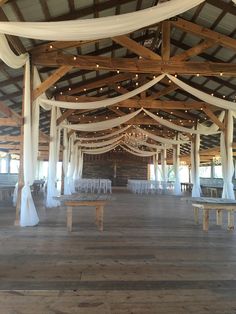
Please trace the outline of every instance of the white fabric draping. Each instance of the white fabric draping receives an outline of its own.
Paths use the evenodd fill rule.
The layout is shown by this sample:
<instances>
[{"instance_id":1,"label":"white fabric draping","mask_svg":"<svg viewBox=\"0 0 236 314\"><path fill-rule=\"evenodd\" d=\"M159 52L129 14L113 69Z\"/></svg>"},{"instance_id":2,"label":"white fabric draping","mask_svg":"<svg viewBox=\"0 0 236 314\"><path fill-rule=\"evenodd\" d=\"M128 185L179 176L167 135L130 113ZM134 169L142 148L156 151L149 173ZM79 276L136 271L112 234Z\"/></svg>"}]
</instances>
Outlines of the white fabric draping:
<instances>
[{"instance_id":1,"label":"white fabric draping","mask_svg":"<svg viewBox=\"0 0 236 314\"><path fill-rule=\"evenodd\" d=\"M162 152L161 150L161 164L162 174L163 190L165 191L167 187L167 165L166 161L167 157L167 153L166 148L163 148Z\"/></svg>"},{"instance_id":2,"label":"white fabric draping","mask_svg":"<svg viewBox=\"0 0 236 314\"><path fill-rule=\"evenodd\" d=\"M28 53L24 54L22 54L19 56L15 55L13 51L12 51L4 34L0 34L0 48L1 46L0 53L0 59L6 64L10 67L16 69L20 68L24 66L29 57Z\"/></svg>"},{"instance_id":3,"label":"white fabric draping","mask_svg":"<svg viewBox=\"0 0 236 314\"><path fill-rule=\"evenodd\" d=\"M175 176L174 190L174 194L177 195L181 195L181 190L180 175L180 171L179 173L180 167L180 158L179 160L180 153L180 144L178 144L174 146L173 157L174 160L173 160Z\"/></svg>"},{"instance_id":4,"label":"white fabric draping","mask_svg":"<svg viewBox=\"0 0 236 314\"><path fill-rule=\"evenodd\" d=\"M202 100L217 107L229 110L235 110L236 104L235 106L235 102L231 101L229 101L212 96L195 88L183 82L177 78L169 74L167 74L167 75L170 80L181 88L185 90L189 93Z\"/></svg>"},{"instance_id":5,"label":"white fabric draping","mask_svg":"<svg viewBox=\"0 0 236 314\"><path fill-rule=\"evenodd\" d=\"M56 197L58 193L56 187L56 177L57 157L57 132L56 121L57 117L56 112L56 108L52 108L51 113L50 134L49 154L48 173L47 187L46 206L49 207L55 207L60 205L60 202L57 200L53 198Z\"/></svg>"},{"instance_id":6,"label":"white fabric draping","mask_svg":"<svg viewBox=\"0 0 236 314\"><path fill-rule=\"evenodd\" d=\"M78 124L67 124L69 125L63 124L62 127L63 127L75 130L86 131L90 132L99 131L112 128L122 124L128 121L133 118L137 115L142 111L142 108L138 110L129 114L116 118L111 119L99 122L92 123Z\"/></svg>"},{"instance_id":7,"label":"white fabric draping","mask_svg":"<svg viewBox=\"0 0 236 314\"><path fill-rule=\"evenodd\" d=\"M157 6L131 13L114 16L99 18L75 20L71 21L53 22L0 22L0 32L3 33L17 36L43 40L60 41L92 40L112 37L129 33L141 28L154 24L180 14L202 3L205 0L171 0L171 1L159 4Z\"/></svg>"},{"instance_id":8,"label":"white fabric draping","mask_svg":"<svg viewBox=\"0 0 236 314\"><path fill-rule=\"evenodd\" d=\"M140 128L136 126L136 129L148 136L150 138L158 142L165 144L172 144L170 145L177 144L184 144L189 142L189 140L180 140L165 138L160 136L154 135L154 134Z\"/></svg>"},{"instance_id":9,"label":"white fabric draping","mask_svg":"<svg viewBox=\"0 0 236 314\"><path fill-rule=\"evenodd\" d=\"M20 220L20 224L22 227L29 226L34 226L38 224L39 220L35 206L32 197L30 187L33 183L34 179L34 169L32 151L32 140L31 133L32 129L31 112L31 107L30 78L30 63L28 59L25 65L24 90L24 136L23 164L24 174L24 186L21 193L21 201Z\"/></svg>"},{"instance_id":10,"label":"white fabric draping","mask_svg":"<svg viewBox=\"0 0 236 314\"><path fill-rule=\"evenodd\" d=\"M161 118L157 116L151 112L145 109L143 109L144 112L156 121L161 124L167 127L184 133L199 134L206 134L206 130L207 130L207 134L214 134L217 132L213 129L212 131L209 127L209 130L206 126L205 129L198 129L188 128L181 126L175 124L165 119Z\"/></svg>"},{"instance_id":11,"label":"white fabric draping","mask_svg":"<svg viewBox=\"0 0 236 314\"><path fill-rule=\"evenodd\" d=\"M224 184L223 185L222 198L233 199L235 199L235 195L234 193L232 179L234 171L233 156L232 146L233 140L233 118L232 111L229 110L227 116L227 126L226 131L221 134L220 148L222 163L222 168L223 180Z\"/></svg>"},{"instance_id":12,"label":"white fabric draping","mask_svg":"<svg viewBox=\"0 0 236 314\"><path fill-rule=\"evenodd\" d=\"M158 164L159 156L159 152L156 152L156 153L153 157L154 171L155 181L158 181Z\"/></svg>"},{"instance_id":13,"label":"white fabric draping","mask_svg":"<svg viewBox=\"0 0 236 314\"><path fill-rule=\"evenodd\" d=\"M192 197L200 197L201 195L201 190L199 173L200 157L199 153L200 145L200 136L201 135L197 134L191 143L191 180L193 185L192 190Z\"/></svg>"},{"instance_id":14,"label":"white fabric draping","mask_svg":"<svg viewBox=\"0 0 236 314\"><path fill-rule=\"evenodd\" d=\"M77 142L79 146L84 147L91 148L96 147L100 147L112 144L115 142L119 141L120 140L125 136L123 134L119 136L106 141L104 141L93 143L94 142L85 143Z\"/></svg>"},{"instance_id":15,"label":"white fabric draping","mask_svg":"<svg viewBox=\"0 0 236 314\"><path fill-rule=\"evenodd\" d=\"M71 193L69 183L68 173L69 163L69 157L70 149L68 139L68 134L67 129L64 128L63 131L63 164L62 162L64 177L64 195L70 195Z\"/></svg>"},{"instance_id":16,"label":"white fabric draping","mask_svg":"<svg viewBox=\"0 0 236 314\"><path fill-rule=\"evenodd\" d=\"M120 141L116 142L111 145L100 148L86 150L84 149L81 151L86 154L102 154L107 152L117 147L120 143Z\"/></svg>"},{"instance_id":17,"label":"white fabric draping","mask_svg":"<svg viewBox=\"0 0 236 314\"><path fill-rule=\"evenodd\" d=\"M143 141L139 141L139 143L140 145L155 149L156 150L160 150L164 147L162 145L152 144L148 142Z\"/></svg>"},{"instance_id":18,"label":"white fabric draping","mask_svg":"<svg viewBox=\"0 0 236 314\"><path fill-rule=\"evenodd\" d=\"M150 88L156 84L165 77L165 74L162 74L143 85L131 91L116 97L101 100L90 102L72 102L60 101L49 99L41 99L40 102L45 105L55 106L57 107L69 109L80 109L78 110L85 109L93 109L104 108L113 105L117 103L128 99Z\"/></svg>"},{"instance_id":19,"label":"white fabric draping","mask_svg":"<svg viewBox=\"0 0 236 314\"><path fill-rule=\"evenodd\" d=\"M75 144L75 134L72 134L70 138L70 156L69 171L68 178L69 176L69 181L70 191L71 193L75 193L75 191L74 178L73 178L76 167L77 162L76 157L78 149L78 144Z\"/></svg>"},{"instance_id":20,"label":"white fabric draping","mask_svg":"<svg viewBox=\"0 0 236 314\"><path fill-rule=\"evenodd\" d=\"M83 153L81 147L78 148L77 158L77 162L75 171L74 175L74 179L78 179L82 178L83 162Z\"/></svg>"},{"instance_id":21,"label":"white fabric draping","mask_svg":"<svg viewBox=\"0 0 236 314\"><path fill-rule=\"evenodd\" d=\"M103 139L107 139L108 138L113 137L128 130L131 126L129 124L128 126L118 129L118 130L105 135L97 137L77 137L76 140L83 141L95 141Z\"/></svg>"},{"instance_id":22,"label":"white fabric draping","mask_svg":"<svg viewBox=\"0 0 236 314\"><path fill-rule=\"evenodd\" d=\"M155 155L156 154L155 150L154 153L152 150L152 152L144 150L144 151L134 147L130 145L124 141L123 142L130 150L135 152L141 155L147 156L146 157Z\"/></svg>"},{"instance_id":23,"label":"white fabric draping","mask_svg":"<svg viewBox=\"0 0 236 314\"><path fill-rule=\"evenodd\" d=\"M127 144L124 143L124 145L121 145L120 144L121 148L122 148L128 152L134 155L141 157L150 157L150 155L145 155L145 153L141 154L137 152L136 152L133 150L132 150L129 148L125 146Z\"/></svg>"}]
</instances>

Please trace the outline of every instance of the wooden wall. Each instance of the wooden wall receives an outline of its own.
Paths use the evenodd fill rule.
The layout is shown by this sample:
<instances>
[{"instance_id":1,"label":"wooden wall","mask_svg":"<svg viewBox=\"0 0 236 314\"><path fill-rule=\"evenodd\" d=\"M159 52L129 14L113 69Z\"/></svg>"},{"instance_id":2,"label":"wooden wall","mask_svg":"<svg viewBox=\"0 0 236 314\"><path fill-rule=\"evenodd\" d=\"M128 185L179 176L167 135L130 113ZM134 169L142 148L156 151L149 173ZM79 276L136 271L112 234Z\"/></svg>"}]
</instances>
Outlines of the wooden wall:
<instances>
[{"instance_id":1,"label":"wooden wall","mask_svg":"<svg viewBox=\"0 0 236 314\"><path fill-rule=\"evenodd\" d=\"M113 186L126 186L128 179L140 179L147 180L148 165L149 161L147 158L131 157L125 154L119 154L114 155L110 154L102 154L104 155L90 156L85 156L84 160L83 175L84 178L106 178L112 180Z\"/></svg>"}]
</instances>

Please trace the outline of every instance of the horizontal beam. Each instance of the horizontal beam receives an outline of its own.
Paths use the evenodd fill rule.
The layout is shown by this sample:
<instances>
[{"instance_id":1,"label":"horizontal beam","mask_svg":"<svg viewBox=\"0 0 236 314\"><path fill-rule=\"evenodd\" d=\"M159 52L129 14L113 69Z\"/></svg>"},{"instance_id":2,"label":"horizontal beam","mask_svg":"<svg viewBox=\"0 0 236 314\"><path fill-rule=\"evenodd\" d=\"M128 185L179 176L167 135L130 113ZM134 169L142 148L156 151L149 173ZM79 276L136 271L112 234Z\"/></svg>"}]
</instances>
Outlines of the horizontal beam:
<instances>
[{"instance_id":1,"label":"horizontal beam","mask_svg":"<svg viewBox=\"0 0 236 314\"><path fill-rule=\"evenodd\" d=\"M20 127L20 124L19 126L18 122L11 118L0 118L0 125L3 126L7 126Z\"/></svg>"},{"instance_id":2,"label":"horizontal beam","mask_svg":"<svg viewBox=\"0 0 236 314\"><path fill-rule=\"evenodd\" d=\"M226 76L236 76L236 63L224 63L202 62L180 61L172 62L174 61L161 61L130 58L112 58L101 56L77 56L76 58L62 53L54 53L50 57L46 54L41 54L32 58L33 63L40 66L49 66L53 67L64 66L62 65L76 67L81 69L94 70L98 71L101 70L117 71L119 69L120 71L134 73L147 73L151 74L164 73L194 75L198 74L208 76L220 76L222 72Z\"/></svg>"}]
</instances>

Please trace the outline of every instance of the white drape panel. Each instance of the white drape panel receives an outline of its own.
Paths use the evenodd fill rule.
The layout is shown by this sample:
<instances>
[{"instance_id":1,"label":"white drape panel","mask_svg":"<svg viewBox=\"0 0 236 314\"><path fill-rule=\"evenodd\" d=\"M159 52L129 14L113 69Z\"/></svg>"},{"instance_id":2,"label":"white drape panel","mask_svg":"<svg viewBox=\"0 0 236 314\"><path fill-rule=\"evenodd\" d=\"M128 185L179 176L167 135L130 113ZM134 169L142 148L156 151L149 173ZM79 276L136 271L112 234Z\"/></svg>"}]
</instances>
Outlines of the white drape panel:
<instances>
[{"instance_id":1,"label":"white drape panel","mask_svg":"<svg viewBox=\"0 0 236 314\"><path fill-rule=\"evenodd\" d=\"M164 147L161 145L153 144L143 141L139 141L139 143L143 146L144 146L155 149L156 150L160 149L158 150L160 150Z\"/></svg>"},{"instance_id":2,"label":"white drape panel","mask_svg":"<svg viewBox=\"0 0 236 314\"><path fill-rule=\"evenodd\" d=\"M155 181L158 181L158 164L159 156L159 152L157 152L153 157L155 158L153 159L154 165L154 171Z\"/></svg>"},{"instance_id":3,"label":"white drape panel","mask_svg":"<svg viewBox=\"0 0 236 314\"><path fill-rule=\"evenodd\" d=\"M64 128L63 131L63 164L64 182L64 195L69 195L71 194L70 190L68 174L69 163L69 159L70 149L68 141L68 136L67 129Z\"/></svg>"},{"instance_id":4,"label":"white drape panel","mask_svg":"<svg viewBox=\"0 0 236 314\"><path fill-rule=\"evenodd\" d=\"M190 141L188 140L181 140L171 139L167 138L169 139L160 136L154 135L154 134L142 129L138 127L134 127L138 130L146 135L150 138L158 142L165 144L172 144L170 145L177 144L182 144L187 143Z\"/></svg>"},{"instance_id":5,"label":"white drape panel","mask_svg":"<svg viewBox=\"0 0 236 314\"><path fill-rule=\"evenodd\" d=\"M126 122L133 118L137 115L142 111L142 108L138 110L129 114L116 118L111 119L99 122L92 123L78 124L73 124L67 125L63 124L62 126L69 129L92 132L97 131L99 131L113 128Z\"/></svg>"},{"instance_id":6,"label":"white drape panel","mask_svg":"<svg viewBox=\"0 0 236 314\"><path fill-rule=\"evenodd\" d=\"M199 153L200 147L200 136L201 135L197 134L191 143L191 178L193 186L192 189L192 197L200 197L201 195L200 179L199 174L200 157Z\"/></svg>"},{"instance_id":7,"label":"white drape panel","mask_svg":"<svg viewBox=\"0 0 236 314\"><path fill-rule=\"evenodd\" d=\"M175 145L173 149L174 149L173 154L174 160L173 160L175 176L174 193L176 195L181 195L181 190L180 175L180 171L179 173L180 167L180 158L179 160L180 152L180 144L176 144L178 145Z\"/></svg>"},{"instance_id":8,"label":"white drape panel","mask_svg":"<svg viewBox=\"0 0 236 314\"><path fill-rule=\"evenodd\" d=\"M177 125L165 119L163 119L157 116L149 111L145 109L143 109L144 112L156 121L161 124L167 127L184 133L199 134L205 134L207 129L207 133L210 134L214 134L217 132L213 129L212 131L209 127L209 130L206 126L204 130L201 129L199 130L192 129Z\"/></svg>"},{"instance_id":9,"label":"white drape panel","mask_svg":"<svg viewBox=\"0 0 236 314\"><path fill-rule=\"evenodd\" d=\"M69 180L70 191L71 193L75 193L75 191L74 178L73 178L76 167L77 162L76 157L78 149L78 144L75 144L75 134L72 134L71 138L70 153L70 157L69 172L68 176Z\"/></svg>"},{"instance_id":10,"label":"white drape panel","mask_svg":"<svg viewBox=\"0 0 236 314\"><path fill-rule=\"evenodd\" d=\"M24 145L23 158L24 180L24 186L22 190L21 197L20 223L21 227L30 226L34 226L38 224L39 220L35 206L32 197L30 187L33 183L34 179L33 160L32 151L32 140L31 133L32 129L31 118L31 104L30 81L30 63L28 59L25 65L24 90Z\"/></svg>"},{"instance_id":11,"label":"white drape panel","mask_svg":"<svg viewBox=\"0 0 236 314\"><path fill-rule=\"evenodd\" d=\"M81 147L79 147L77 153L77 160L76 167L74 175L74 179L78 179L82 178L83 162L83 155Z\"/></svg>"},{"instance_id":12,"label":"white drape panel","mask_svg":"<svg viewBox=\"0 0 236 314\"><path fill-rule=\"evenodd\" d=\"M73 102L59 101L46 99L42 99L40 100L42 104L46 105L55 106L68 109L80 109L78 110L85 109L95 109L104 108L113 105L117 103L128 99L150 88L156 84L166 76L162 74L143 85L131 91L116 97L101 100L90 102Z\"/></svg>"},{"instance_id":13,"label":"white drape panel","mask_svg":"<svg viewBox=\"0 0 236 314\"><path fill-rule=\"evenodd\" d=\"M161 152L161 162L162 174L163 190L166 190L167 186L167 171L166 167L167 169L166 159L167 155L166 148L164 148Z\"/></svg>"},{"instance_id":14,"label":"white drape panel","mask_svg":"<svg viewBox=\"0 0 236 314\"><path fill-rule=\"evenodd\" d=\"M103 139L107 139L108 138L113 137L120 134L121 133L123 133L128 130L131 126L129 124L128 126L118 129L118 130L108 134L102 136L96 137L77 137L76 139L80 141L95 141Z\"/></svg>"},{"instance_id":15,"label":"white drape panel","mask_svg":"<svg viewBox=\"0 0 236 314\"><path fill-rule=\"evenodd\" d=\"M154 24L180 14L202 3L205 0L171 0L171 1L163 3L151 8L131 13L114 16L99 18L75 20L71 21L53 22L0 22L0 32L3 33L17 36L43 40L56 41L54 40L65 41L90 40L112 37L129 33L141 28Z\"/></svg>"},{"instance_id":16,"label":"white drape panel","mask_svg":"<svg viewBox=\"0 0 236 314\"><path fill-rule=\"evenodd\" d=\"M10 67L13 68L17 69L23 67L28 59L29 58L28 53L20 55L20 56L15 55L13 51L12 51L4 34L0 34L0 48L1 46L0 53L0 59L6 64Z\"/></svg>"},{"instance_id":17,"label":"white drape panel","mask_svg":"<svg viewBox=\"0 0 236 314\"><path fill-rule=\"evenodd\" d=\"M177 85L181 88L187 91L187 92L208 103L218 107L221 108L229 110L235 110L235 102L231 101L229 101L212 96L204 92L197 90L199 89L194 88L187 84L183 82L177 78L171 75L167 74L168 78Z\"/></svg>"},{"instance_id":18,"label":"white drape panel","mask_svg":"<svg viewBox=\"0 0 236 314\"><path fill-rule=\"evenodd\" d=\"M57 117L56 112L56 108L52 108L51 111L50 135L49 153L48 174L47 187L46 206L49 207L55 207L60 205L59 201L55 200L54 197L58 195L58 193L56 188L56 184L57 152L57 136L56 119Z\"/></svg>"},{"instance_id":19,"label":"white drape panel","mask_svg":"<svg viewBox=\"0 0 236 314\"><path fill-rule=\"evenodd\" d=\"M97 147L101 147L112 144L115 142L119 141L120 140L125 136L123 134L119 136L106 141L102 141L94 143L93 142L85 143L78 142L78 145L82 147L93 148Z\"/></svg>"},{"instance_id":20,"label":"white drape panel","mask_svg":"<svg viewBox=\"0 0 236 314\"><path fill-rule=\"evenodd\" d=\"M234 193L232 179L234 171L233 156L232 146L233 140L233 118L232 111L230 110L228 111L227 120L227 126L226 131L221 134L221 139L220 146L221 150L222 166L223 180L224 182L223 187L222 198L233 199L235 199L235 195Z\"/></svg>"}]
</instances>

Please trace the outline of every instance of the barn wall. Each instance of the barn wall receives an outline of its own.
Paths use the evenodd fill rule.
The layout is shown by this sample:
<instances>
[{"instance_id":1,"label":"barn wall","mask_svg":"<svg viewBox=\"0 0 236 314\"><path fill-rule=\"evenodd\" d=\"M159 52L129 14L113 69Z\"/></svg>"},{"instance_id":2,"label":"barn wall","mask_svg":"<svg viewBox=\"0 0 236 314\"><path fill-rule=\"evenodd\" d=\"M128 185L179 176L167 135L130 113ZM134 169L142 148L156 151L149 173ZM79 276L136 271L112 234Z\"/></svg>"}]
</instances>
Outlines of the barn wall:
<instances>
[{"instance_id":1,"label":"barn wall","mask_svg":"<svg viewBox=\"0 0 236 314\"><path fill-rule=\"evenodd\" d=\"M145 158L136 158L121 156L114 156L110 155L97 157L100 156L95 157L85 157L83 171L83 178L104 178L112 180L112 184L115 186L126 186L128 179L140 179L147 180L148 164L148 160Z\"/></svg>"}]
</instances>

